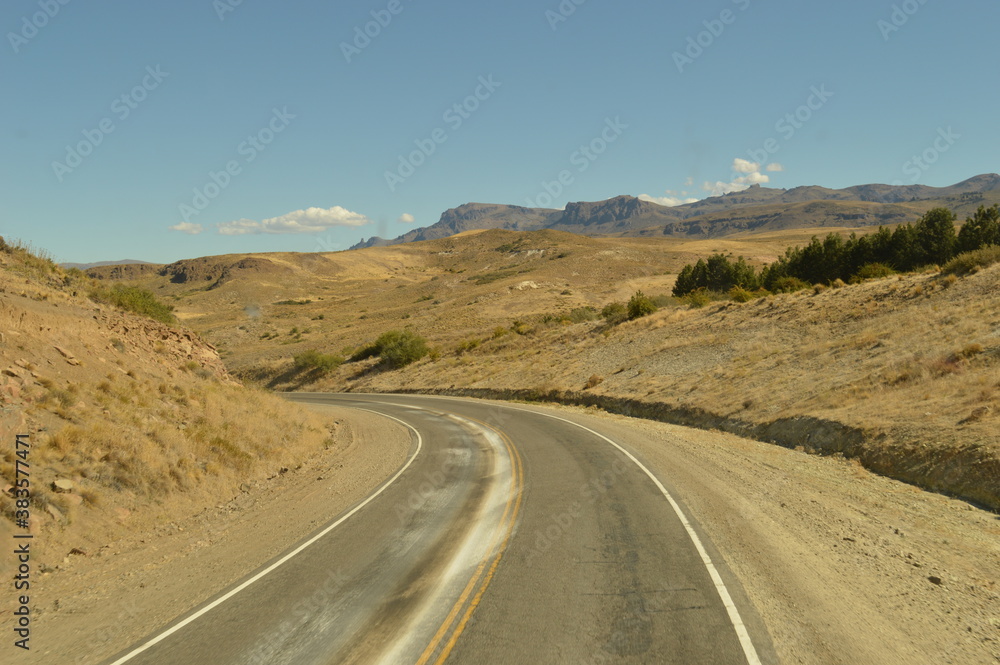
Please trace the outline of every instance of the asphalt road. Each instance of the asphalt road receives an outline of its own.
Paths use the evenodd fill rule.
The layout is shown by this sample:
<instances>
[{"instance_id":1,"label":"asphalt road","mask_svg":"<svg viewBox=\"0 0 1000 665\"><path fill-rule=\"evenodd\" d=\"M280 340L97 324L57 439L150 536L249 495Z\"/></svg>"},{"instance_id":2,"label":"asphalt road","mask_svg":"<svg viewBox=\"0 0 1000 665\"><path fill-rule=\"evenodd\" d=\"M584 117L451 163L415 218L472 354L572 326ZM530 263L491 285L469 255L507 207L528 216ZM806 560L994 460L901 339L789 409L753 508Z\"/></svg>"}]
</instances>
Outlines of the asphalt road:
<instances>
[{"instance_id":1,"label":"asphalt road","mask_svg":"<svg viewBox=\"0 0 1000 665\"><path fill-rule=\"evenodd\" d=\"M247 578L105 662L116 665L218 665L366 663L673 663L714 665L776 663L767 633L719 556L662 475L590 425L585 427L540 408L421 396L295 394L290 399L361 408L393 418L411 428L413 444L407 463L371 496Z\"/></svg>"}]
</instances>

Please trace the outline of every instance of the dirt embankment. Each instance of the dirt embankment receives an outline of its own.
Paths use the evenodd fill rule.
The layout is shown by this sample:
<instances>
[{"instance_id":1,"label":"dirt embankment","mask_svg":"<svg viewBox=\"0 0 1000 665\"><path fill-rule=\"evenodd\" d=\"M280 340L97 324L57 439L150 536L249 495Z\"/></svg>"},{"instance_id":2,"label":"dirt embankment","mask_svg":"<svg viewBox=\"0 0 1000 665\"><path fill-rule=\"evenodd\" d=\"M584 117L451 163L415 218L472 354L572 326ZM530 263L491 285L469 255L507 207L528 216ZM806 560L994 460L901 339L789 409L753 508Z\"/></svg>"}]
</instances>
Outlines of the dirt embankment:
<instances>
[{"instance_id":1,"label":"dirt embankment","mask_svg":"<svg viewBox=\"0 0 1000 665\"><path fill-rule=\"evenodd\" d=\"M857 460L870 471L926 489L958 496L1000 513L1000 459L987 448L975 445L945 449L913 442L906 443L892 442L884 432L872 432L809 416L795 416L766 423L755 423L711 413L700 409L672 406L668 404L580 391L546 391L535 389L479 389L404 388L397 392L445 395L491 399L557 403L570 406L595 407L610 413L708 430L717 430L814 454L837 455Z\"/></svg>"},{"instance_id":2,"label":"dirt embankment","mask_svg":"<svg viewBox=\"0 0 1000 665\"><path fill-rule=\"evenodd\" d=\"M107 545L156 521L181 519L215 502L219 494L239 493L241 487L295 467L330 444L337 434L337 425L265 392L246 388L231 380L215 348L194 332L92 302L84 296L93 285L86 276L61 270L51 262L15 246L0 250L0 504L0 529L15 529L19 516L13 489L18 461L30 463L31 507L28 528L36 537L32 563L40 570L57 571L71 557L90 557ZM25 435L31 447L19 457L14 435ZM0 564L8 571L11 558L3 557Z\"/></svg>"}]
</instances>

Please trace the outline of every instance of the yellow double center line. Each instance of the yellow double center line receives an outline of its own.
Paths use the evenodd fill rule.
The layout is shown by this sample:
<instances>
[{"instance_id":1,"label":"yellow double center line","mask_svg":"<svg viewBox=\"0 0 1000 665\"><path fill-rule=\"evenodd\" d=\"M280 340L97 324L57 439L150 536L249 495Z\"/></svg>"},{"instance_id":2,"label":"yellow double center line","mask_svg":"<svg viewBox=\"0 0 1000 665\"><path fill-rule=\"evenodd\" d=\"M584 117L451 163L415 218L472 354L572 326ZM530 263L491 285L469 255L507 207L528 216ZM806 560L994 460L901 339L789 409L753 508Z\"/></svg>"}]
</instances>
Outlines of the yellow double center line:
<instances>
[{"instance_id":1,"label":"yellow double center line","mask_svg":"<svg viewBox=\"0 0 1000 665\"><path fill-rule=\"evenodd\" d=\"M503 433L476 419L467 418L496 433L504 443L507 449L512 468L511 488L500 524L488 551L497 552L490 563L489 555L481 561L474 574L442 624L417 661L417 665L426 665L437 652L436 665L440 665L446 661L481 600L486 589L489 585L505 551L514 528L521 504L523 484L523 464L518 451L509 438Z\"/></svg>"}]
</instances>

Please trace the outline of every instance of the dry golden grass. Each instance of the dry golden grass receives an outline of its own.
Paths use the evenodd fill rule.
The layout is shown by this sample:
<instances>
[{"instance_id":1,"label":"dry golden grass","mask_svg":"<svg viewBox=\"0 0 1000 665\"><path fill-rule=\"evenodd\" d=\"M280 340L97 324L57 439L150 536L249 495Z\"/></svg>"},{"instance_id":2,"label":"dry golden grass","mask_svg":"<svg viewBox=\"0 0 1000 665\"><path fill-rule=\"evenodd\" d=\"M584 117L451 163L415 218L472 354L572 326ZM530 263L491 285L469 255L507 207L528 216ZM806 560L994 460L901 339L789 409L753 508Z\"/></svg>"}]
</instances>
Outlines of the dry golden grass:
<instances>
[{"instance_id":1,"label":"dry golden grass","mask_svg":"<svg viewBox=\"0 0 1000 665\"><path fill-rule=\"evenodd\" d=\"M192 334L95 304L74 293L80 279L20 250L0 253L0 329L4 332L0 353L0 396L4 407L0 424L4 441L13 440L13 433L29 434L32 445L32 529L44 531L43 556L56 549L66 539L106 543L125 526L148 528L154 512L173 520L237 493L242 484L274 474L324 450L333 433L330 424L313 414L270 394L233 383L213 349ZM15 480L15 451L11 445L0 450L0 485L5 487ZM15 505L8 493L0 491L0 516L12 520ZM71 493L53 493L50 485L57 479L70 479L75 485Z\"/></svg>"},{"instance_id":2,"label":"dry golden grass","mask_svg":"<svg viewBox=\"0 0 1000 665\"><path fill-rule=\"evenodd\" d=\"M207 290L151 276L142 283L173 302L182 318L219 347L226 364L240 376L280 389L373 390L477 388L533 390L537 394L583 389L594 375L605 379L587 393L647 400L763 424L807 415L882 435L879 444L901 459L920 446L940 446L941 465L972 445L1000 460L995 438L1000 338L1000 268L994 266L965 277L928 272L755 299L747 303L709 302L699 310L668 303L652 316L611 327L600 319L567 325L559 318L580 307L600 308L640 290L654 297L668 293L681 266L709 253L730 252L758 263L774 259L789 245L806 243L815 230L805 230L695 241L653 238L588 238L553 232L527 233L490 231L410 245L322 255L262 254L276 272L233 273L221 287ZM349 362L317 381L293 372L292 355L312 347L327 353L364 346L385 331L407 327L425 336L438 353L400 371L373 372L371 362ZM243 256L204 259L218 271ZM516 239L522 252L499 251Z\"/></svg>"}]
</instances>

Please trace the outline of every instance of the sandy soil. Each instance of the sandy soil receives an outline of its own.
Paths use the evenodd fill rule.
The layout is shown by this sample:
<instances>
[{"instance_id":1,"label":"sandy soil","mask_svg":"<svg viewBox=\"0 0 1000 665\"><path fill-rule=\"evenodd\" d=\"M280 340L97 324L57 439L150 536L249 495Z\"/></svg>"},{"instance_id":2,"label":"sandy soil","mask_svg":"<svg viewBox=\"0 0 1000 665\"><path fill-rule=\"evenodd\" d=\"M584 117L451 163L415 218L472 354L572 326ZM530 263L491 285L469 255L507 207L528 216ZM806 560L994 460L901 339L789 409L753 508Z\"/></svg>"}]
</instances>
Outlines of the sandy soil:
<instances>
[{"instance_id":1,"label":"sandy soil","mask_svg":"<svg viewBox=\"0 0 1000 665\"><path fill-rule=\"evenodd\" d=\"M11 646L6 639L0 650L4 663L97 663L124 648L258 568L365 497L405 462L412 443L407 429L369 413L309 405L327 417L341 422L336 445L297 468L257 484L227 502L210 506L185 523L156 524L151 511L136 523L133 535L100 549L92 555L67 557L57 571L39 576L32 586L33 621L29 654ZM10 634L10 615L0 620L0 633Z\"/></svg>"}]
</instances>

